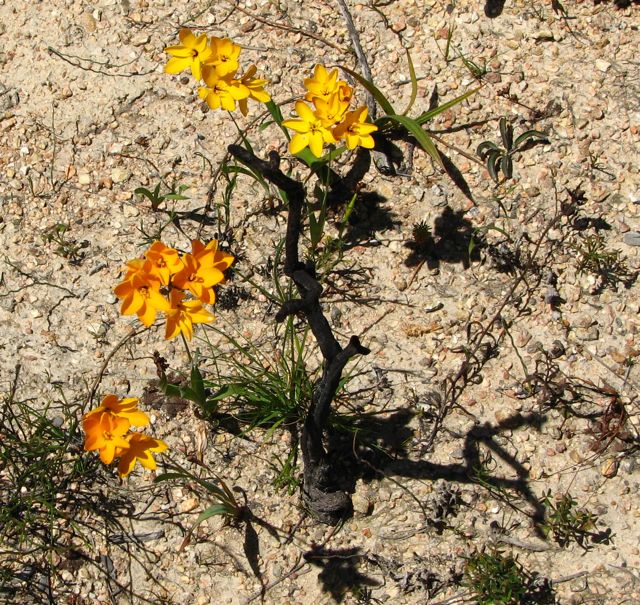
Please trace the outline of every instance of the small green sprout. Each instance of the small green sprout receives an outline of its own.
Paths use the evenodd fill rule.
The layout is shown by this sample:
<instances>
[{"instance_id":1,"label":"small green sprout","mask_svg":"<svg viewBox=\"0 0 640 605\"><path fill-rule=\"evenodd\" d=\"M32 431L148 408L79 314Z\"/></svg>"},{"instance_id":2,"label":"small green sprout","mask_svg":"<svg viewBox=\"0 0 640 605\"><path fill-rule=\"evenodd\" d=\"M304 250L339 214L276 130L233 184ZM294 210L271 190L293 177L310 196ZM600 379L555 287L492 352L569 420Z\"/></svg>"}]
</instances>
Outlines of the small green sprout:
<instances>
[{"instance_id":1,"label":"small green sprout","mask_svg":"<svg viewBox=\"0 0 640 605\"><path fill-rule=\"evenodd\" d=\"M173 184L169 192L161 194L160 192L161 186L160 181L152 191L143 187L139 187L134 190L134 194L145 196L151 203L152 211L157 211L162 203L168 200L185 200L190 198L182 194L188 189L188 185L179 185Z\"/></svg>"},{"instance_id":2,"label":"small green sprout","mask_svg":"<svg viewBox=\"0 0 640 605\"><path fill-rule=\"evenodd\" d=\"M478 147L476 153L485 163L488 171L492 179L497 183L499 182L498 173L501 170L506 180L512 178L513 172L513 155L517 152L523 150L527 145L536 140L548 142L548 137L542 132L535 130L528 130L521 134L514 140L514 134L512 125L508 121L504 116L500 118L499 125L503 148L491 141L484 141Z\"/></svg>"},{"instance_id":3,"label":"small green sprout","mask_svg":"<svg viewBox=\"0 0 640 605\"><path fill-rule=\"evenodd\" d=\"M44 231L42 238L45 243L52 243L57 244L55 253L64 258L69 260L73 264L80 264L84 256L82 250L90 245L87 241L77 242L67 236L70 226L64 223L57 223Z\"/></svg>"}]
</instances>

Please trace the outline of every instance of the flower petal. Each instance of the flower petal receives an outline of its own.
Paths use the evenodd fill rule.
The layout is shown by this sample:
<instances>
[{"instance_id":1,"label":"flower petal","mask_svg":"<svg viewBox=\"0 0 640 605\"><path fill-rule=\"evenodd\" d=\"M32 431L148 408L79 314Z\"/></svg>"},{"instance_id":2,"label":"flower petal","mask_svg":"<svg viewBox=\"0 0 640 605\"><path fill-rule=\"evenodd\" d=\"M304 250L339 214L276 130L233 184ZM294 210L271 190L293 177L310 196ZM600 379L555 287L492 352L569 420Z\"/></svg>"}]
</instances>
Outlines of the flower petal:
<instances>
[{"instance_id":1,"label":"flower petal","mask_svg":"<svg viewBox=\"0 0 640 605\"><path fill-rule=\"evenodd\" d=\"M294 155L298 153L308 146L309 142L309 137L308 132L304 134L295 134L292 138L289 145L289 152Z\"/></svg>"},{"instance_id":2,"label":"flower petal","mask_svg":"<svg viewBox=\"0 0 640 605\"><path fill-rule=\"evenodd\" d=\"M192 62L191 58L172 57L166 64L164 69L165 73L172 74L177 74L189 68Z\"/></svg>"}]
</instances>

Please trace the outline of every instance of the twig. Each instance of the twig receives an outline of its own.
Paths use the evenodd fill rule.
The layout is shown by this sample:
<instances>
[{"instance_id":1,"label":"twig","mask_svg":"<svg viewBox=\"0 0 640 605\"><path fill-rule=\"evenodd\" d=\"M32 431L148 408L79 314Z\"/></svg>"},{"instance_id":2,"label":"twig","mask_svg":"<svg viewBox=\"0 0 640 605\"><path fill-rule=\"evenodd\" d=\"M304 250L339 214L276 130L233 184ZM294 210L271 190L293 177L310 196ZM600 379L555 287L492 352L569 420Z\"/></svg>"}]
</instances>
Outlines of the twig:
<instances>
[{"instance_id":1,"label":"twig","mask_svg":"<svg viewBox=\"0 0 640 605\"><path fill-rule=\"evenodd\" d=\"M46 50L51 54L56 56L74 67L87 71L113 77L124 77L147 76L157 70L154 68L144 72L118 73L113 73L105 70L111 68L119 68L129 65L137 60L140 56L135 57L132 61L118 65L112 65L109 61L105 62L101 62L93 59L63 53L50 46ZM84 66L81 62L87 62L91 64L101 65L107 69L96 68L92 66Z\"/></svg>"},{"instance_id":2,"label":"twig","mask_svg":"<svg viewBox=\"0 0 640 605\"><path fill-rule=\"evenodd\" d=\"M244 604L247 605L256 599L264 596L265 592L269 590L301 570L306 565L310 565L305 561L301 561L302 557L300 553L296 562L290 570L264 586L260 590L248 597ZM310 568L302 572L302 574L307 574L310 570Z\"/></svg>"},{"instance_id":3,"label":"twig","mask_svg":"<svg viewBox=\"0 0 640 605\"><path fill-rule=\"evenodd\" d=\"M313 32L297 27L284 24L280 22L274 22L264 18L241 7L238 3L231 0L227 0L227 3L244 14L259 22L271 27L300 34L314 39L341 52L344 52L344 47L341 47Z\"/></svg>"},{"instance_id":4,"label":"twig","mask_svg":"<svg viewBox=\"0 0 640 605\"><path fill-rule=\"evenodd\" d=\"M121 339L107 356L104 361L100 369L86 400L86 405L89 405L93 399L107 367L109 363L116 353L131 339L147 331L150 328L144 327L127 335Z\"/></svg>"},{"instance_id":5,"label":"twig","mask_svg":"<svg viewBox=\"0 0 640 605\"><path fill-rule=\"evenodd\" d=\"M361 70L363 75L369 82L373 83L373 79L370 67L368 61L361 44L359 35L350 12L346 4L345 0L336 0L341 13L345 21L354 49ZM368 108L371 121L375 121L377 114L377 108L375 100L371 93L367 90L366 94Z\"/></svg>"}]
</instances>

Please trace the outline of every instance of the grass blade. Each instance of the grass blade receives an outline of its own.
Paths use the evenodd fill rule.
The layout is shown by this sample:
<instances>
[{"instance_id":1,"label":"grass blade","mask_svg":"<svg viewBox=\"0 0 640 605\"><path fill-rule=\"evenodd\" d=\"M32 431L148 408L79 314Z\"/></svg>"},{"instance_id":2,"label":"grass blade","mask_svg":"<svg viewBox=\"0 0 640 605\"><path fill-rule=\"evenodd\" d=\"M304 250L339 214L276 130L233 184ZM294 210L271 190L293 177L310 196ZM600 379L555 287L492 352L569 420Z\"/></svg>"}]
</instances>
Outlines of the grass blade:
<instances>
[{"instance_id":1,"label":"grass blade","mask_svg":"<svg viewBox=\"0 0 640 605\"><path fill-rule=\"evenodd\" d=\"M405 127L416 139L420 145L436 162L440 167L444 169L444 165L435 145L429 136L421 127L417 120L412 119L405 116L393 115L389 115L380 120L393 120Z\"/></svg>"},{"instance_id":2,"label":"grass blade","mask_svg":"<svg viewBox=\"0 0 640 605\"><path fill-rule=\"evenodd\" d=\"M462 102L480 90L483 86L480 86L467 92L435 108L420 115L420 116L414 120L421 125L432 119L441 113L454 106Z\"/></svg>"},{"instance_id":3,"label":"grass blade","mask_svg":"<svg viewBox=\"0 0 640 605\"><path fill-rule=\"evenodd\" d=\"M409 73L411 81L411 96L407 107L402 115L407 115L413 106L416 100L418 91L418 84L414 66L409 50L405 49L406 50Z\"/></svg>"},{"instance_id":4,"label":"grass blade","mask_svg":"<svg viewBox=\"0 0 640 605\"><path fill-rule=\"evenodd\" d=\"M391 104L383 93L371 82L356 72L344 66L338 66L344 71L357 80L367 91L371 93L382 109L387 115L396 115L396 112Z\"/></svg>"}]
</instances>

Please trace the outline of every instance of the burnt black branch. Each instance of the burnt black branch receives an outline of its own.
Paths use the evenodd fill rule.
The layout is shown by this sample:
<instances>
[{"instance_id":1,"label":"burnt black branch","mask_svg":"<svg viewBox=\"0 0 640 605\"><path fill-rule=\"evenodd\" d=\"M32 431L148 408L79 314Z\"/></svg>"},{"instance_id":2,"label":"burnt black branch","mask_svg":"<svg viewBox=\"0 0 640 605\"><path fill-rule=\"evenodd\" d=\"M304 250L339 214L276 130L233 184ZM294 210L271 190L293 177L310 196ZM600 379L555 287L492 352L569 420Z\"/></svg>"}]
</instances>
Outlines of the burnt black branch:
<instances>
[{"instance_id":1,"label":"burnt black branch","mask_svg":"<svg viewBox=\"0 0 640 605\"><path fill-rule=\"evenodd\" d=\"M298 248L302 225L302 217L306 194L302 184L287 176L279 169L279 155L271 151L268 161L264 161L240 146L232 145L227 149L237 159L275 185L282 191L288 203L287 229L286 234L284 272L296 285L300 298L286 301L275 316L279 323L291 315L301 315L305 317L318 343L324 360L322 375L315 385L311 402L303 427L301 438L301 446L304 469L304 481L303 498L311 513L322 522L334 524L351 512L351 499L346 493L337 489L335 478L323 442L323 436L335 396L345 367L350 358L359 354L366 355L370 351L361 344L358 336L353 336L344 348L339 344L322 310L320 302L322 288L316 277L313 265L302 263L299 258Z\"/></svg>"}]
</instances>

